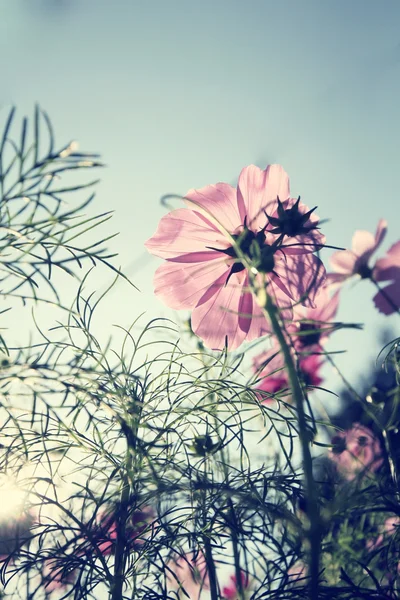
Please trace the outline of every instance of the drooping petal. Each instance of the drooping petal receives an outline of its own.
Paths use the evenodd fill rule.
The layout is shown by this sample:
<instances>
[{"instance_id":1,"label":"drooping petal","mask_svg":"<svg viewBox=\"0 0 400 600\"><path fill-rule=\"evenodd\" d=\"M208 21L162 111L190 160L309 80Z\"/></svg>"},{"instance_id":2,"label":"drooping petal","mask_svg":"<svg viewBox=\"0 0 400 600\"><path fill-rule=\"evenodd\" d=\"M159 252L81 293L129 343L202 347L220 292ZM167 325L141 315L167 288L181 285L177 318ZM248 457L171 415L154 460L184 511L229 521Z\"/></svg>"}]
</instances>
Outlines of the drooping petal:
<instances>
[{"instance_id":1,"label":"drooping petal","mask_svg":"<svg viewBox=\"0 0 400 600\"><path fill-rule=\"evenodd\" d=\"M246 337L246 341L251 341L272 332L271 331L271 326L257 302L255 297L250 293L243 294L242 307L242 311L239 320L239 326L243 329L248 329ZM245 320L250 320L250 324L246 323Z\"/></svg>"},{"instance_id":2,"label":"drooping petal","mask_svg":"<svg viewBox=\"0 0 400 600\"><path fill-rule=\"evenodd\" d=\"M199 206L212 217L214 217L229 233L233 233L239 226L244 223L239 212L236 189L226 183L216 183L218 184L206 186L200 189L190 189L185 196L185 201L188 206L194 210Z\"/></svg>"},{"instance_id":3,"label":"drooping petal","mask_svg":"<svg viewBox=\"0 0 400 600\"><path fill-rule=\"evenodd\" d=\"M357 257L352 251L348 250L338 251L334 252L330 258L330 262L331 266L336 272L342 276L344 276L339 279L342 281L346 278L351 276L355 274L356 270ZM330 281L333 281L332 277Z\"/></svg>"},{"instance_id":4,"label":"drooping petal","mask_svg":"<svg viewBox=\"0 0 400 600\"><path fill-rule=\"evenodd\" d=\"M145 244L146 248L153 254L164 259L172 259L195 253L201 253L203 261L208 255L206 254L215 252L208 247L219 248L227 248L230 244L228 239L213 225L209 223L199 214L187 208L184 208L173 211L161 218L157 231Z\"/></svg>"},{"instance_id":5,"label":"drooping petal","mask_svg":"<svg viewBox=\"0 0 400 600\"><path fill-rule=\"evenodd\" d=\"M278 198L283 201L288 199L290 194L289 181L288 175L279 164L270 165L264 170L254 165L246 166L241 172L238 182L238 198L239 208L247 217L247 226L254 231L261 229L267 221L264 210L270 203Z\"/></svg>"},{"instance_id":6,"label":"drooping petal","mask_svg":"<svg viewBox=\"0 0 400 600\"><path fill-rule=\"evenodd\" d=\"M216 259L202 262L190 263L184 263L171 261L167 261L158 268L155 274L154 281L154 290L156 295L169 307L177 310L194 308L200 299L209 288L225 273L227 278L229 268L220 253L215 253Z\"/></svg>"},{"instance_id":7,"label":"drooping petal","mask_svg":"<svg viewBox=\"0 0 400 600\"><path fill-rule=\"evenodd\" d=\"M400 279L400 240L393 245L391 247L383 258L377 260L373 272L373 277L378 281L385 281L393 279Z\"/></svg>"},{"instance_id":8,"label":"drooping petal","mask_svg":"<svg viewBox=\"0 0 400 600\"><path fill-rule=\"evenodd\" d=\"M239 315L242 311L241 299L245 277L231 277L229 284L225 286L226 278L225 273L209 288L193 310L192 317L192 329L203 341L206 346L215 350L222 350L225 346L225 339L229 350L234 350L244 341L251 321L243 319L239 324ZM241 326L247 326L247 329L242 329Z\"/></svg>"},{"instance_id":9,"label":"drooping petal","mask_svg":"<svg viewBox=\"0 0 400 600\"><path fill-rule=\"evenodd\" d=\"M395 281L381 289L373 298L376 308L382 313L386 315L390 315L396 312L400 309L400 278L396 281Z\"/></svg>"},{"instance_id":10,"label":"drooping petal","mask_svg":"<svg viewBox=\"0 0 400 600\"><path fill-rule=\"evenodd\" d=\"M239 317L239 327L244 330L247 330L246 341L251 341L272 332L270 323L266 318L266 317L258 303L257 300L250 290L248 277L246 277L243 288L243 292L241 300L241 309Z\"/></svg>"}]
</instances>

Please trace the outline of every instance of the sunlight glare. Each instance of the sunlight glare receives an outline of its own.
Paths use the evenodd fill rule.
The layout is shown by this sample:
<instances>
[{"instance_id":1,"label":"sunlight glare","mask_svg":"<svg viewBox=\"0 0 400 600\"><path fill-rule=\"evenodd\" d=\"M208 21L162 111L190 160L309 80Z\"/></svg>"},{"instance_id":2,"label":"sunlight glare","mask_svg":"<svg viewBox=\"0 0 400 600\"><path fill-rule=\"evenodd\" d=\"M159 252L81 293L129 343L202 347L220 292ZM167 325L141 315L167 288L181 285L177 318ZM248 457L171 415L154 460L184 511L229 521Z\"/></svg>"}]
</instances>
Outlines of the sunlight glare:
<instances>
[{"instance_id":1,"label":"sunlight glare","mask_svg":"<svg viewBox=\"0 0 400 600\"><path fill-rule=\"evenodd\" d=\"M18 515L22 512L26 495L24 491L17 486L13 480L8 477L2 477L0 480L0 520L3 520L7 517L14 515Z\"/></svg>"}]
</instances>

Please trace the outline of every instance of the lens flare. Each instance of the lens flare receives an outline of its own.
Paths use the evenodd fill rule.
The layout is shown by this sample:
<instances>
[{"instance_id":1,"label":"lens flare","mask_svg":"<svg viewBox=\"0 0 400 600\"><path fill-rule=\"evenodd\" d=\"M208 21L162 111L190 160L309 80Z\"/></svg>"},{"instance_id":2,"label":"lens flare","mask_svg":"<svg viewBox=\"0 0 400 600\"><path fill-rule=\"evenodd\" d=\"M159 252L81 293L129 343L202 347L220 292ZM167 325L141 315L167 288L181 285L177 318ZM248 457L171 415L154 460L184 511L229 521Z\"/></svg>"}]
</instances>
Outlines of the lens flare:
<instances>
[{"instance_id":1,"label":"lens flare","mask_svg":"<svg viewBox=\"0 0 400 600\"><path fill-rule=\"evenodd\" d=\"M0 522L8 517L21 514L26 496L26 492L18 487L15 482L9 477L4 476L0 478Z\"/></svg>"}]
</instances>

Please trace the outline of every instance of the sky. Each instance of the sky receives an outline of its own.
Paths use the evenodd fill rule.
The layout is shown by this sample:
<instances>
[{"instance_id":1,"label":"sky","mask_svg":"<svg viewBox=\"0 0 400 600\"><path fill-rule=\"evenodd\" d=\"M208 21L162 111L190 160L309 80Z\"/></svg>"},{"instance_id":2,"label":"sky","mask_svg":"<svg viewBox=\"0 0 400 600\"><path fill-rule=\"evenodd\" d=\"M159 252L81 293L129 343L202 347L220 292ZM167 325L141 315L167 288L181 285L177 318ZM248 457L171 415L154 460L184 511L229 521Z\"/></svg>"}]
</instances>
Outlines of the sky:
<instances>
[{"instance_id":1,"label":"sky","mask_svg":"<svg viewBox=\"0 0 400 600\"><path fill-rule=\"evenodd\" d=\"M397 241L399 217L397 183L400 130L398 100L400 96L400 3L396 0L275 1L265 0L167 0L0 0L0 121L13 103L20 117L31 112L36 101L49 113L60 144L75 138L82 149L100 152L106 164L92 212L116 211L110 229L120 234L110 245L120 255L118 261L142 292L138 292L118 283L100 311L103 333L111 333L113 322L128 327L139 314L146 310L145 319L172 314L152 295L152 278L159 261L147 255L142 244L153 234L164 211L159 198L168 193L185 194L186 190L223 180L234 184L242 167L252 163L264 168L270 162L280 162L290 175L292 192L311 206L317 205L320 218L329 220L324 229L330 245L348 247L355 229L375 230L379 217L387 218L390 227L383 249ZM348 351L337 359L349 381L356 381L366 359L375 357L379 349L376 333L386 325L394 336L400 332L396 316L388 319L376 313L371 300L375 290L365 281L345 291L338 319L365 323L365 331L337 333L331 349ZM91 280L98 290L109 282L103 272Z\"/></svg>"}]
</instances>

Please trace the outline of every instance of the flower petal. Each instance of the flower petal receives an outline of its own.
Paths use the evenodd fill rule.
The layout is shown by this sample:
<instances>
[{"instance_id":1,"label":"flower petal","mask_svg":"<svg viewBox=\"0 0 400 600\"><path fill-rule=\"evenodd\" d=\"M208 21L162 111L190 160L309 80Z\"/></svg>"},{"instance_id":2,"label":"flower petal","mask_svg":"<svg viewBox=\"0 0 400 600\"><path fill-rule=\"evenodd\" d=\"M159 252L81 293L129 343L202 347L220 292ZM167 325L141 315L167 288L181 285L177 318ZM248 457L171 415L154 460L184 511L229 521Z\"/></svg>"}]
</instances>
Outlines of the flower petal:
<instances>
[{"instance_id":1,"label":"flower petal","mask_svg":"<svg viewBox=\"0 0 400 600\"><path fill-rule=\"evenodd\" d=\"M228 285L225 285L227 275L223 274L209 289L202 297L192 313L192 329L203 341L206 346L215 350L220 350L224 348L226 338L228 350L234 350L244 341L250 324L250 319L241 322L242 326L247 324L247 329L242 329L239 324L239 317L242 307L242 291L245 278L232 277Z\"/></svg>"},{"instance_id":2,"label":"flower petal","mask_svg":"<svg viewBox=\"0 0 400 600\"><path fill-rule=\"evenodd\" d=\"M284 285L290 296L294 301L299 302L304 306L315 308L314 300L321 287L325 284L326 274L325 268L321 260L315 255L310 253L296 256L285 256L284 260L276 261L274 271L279 277L280 282Z\"/></svg>"},{"instance_id":3,"label":"flower petal","mask_svg":"<svg viewBox=\"0 0 400 600\"><path fill-rule=\"evenodd\" d=\"M288 175L280 165L268 165L265 171L254 165L246 166L241 172L238 182L238 201L240 210L247 216L247 226L255 232L266 224L266 217L263 211L270 203L278 198L283 201L288 199L290 194Z\"/></svg>"},{"instance_id":4,"label":"flower petal","mask_svg":"<svg viewBox=\"0 0 400 600\"><path fill-rule=\"evenodd\" d=\"M311 308L306 311L304 318L324 323L330 322L336 315L339 303L339 298L340 290L338 290L331 296L328 286L324 286L317 295L315 299L316 308Z\"/></svg>"},{"instance_id":5,"label":"flower petal","mask_svg":"<svg viewBox=\"0 0 400 600\"><path fill-rule=\"evenodd\" d=\"M400 277L398 280L381 289L373 298L376 308L382 313L386 315L390 315L394 313L400 309Z\"/></svg>"},{"instance_id":6,"label":"flower petal","mask_svg":"<svg viewBox=\"0 0 400 600\"><path fill-rule=\"evenodd\" d=\"M157 231L145 244L146 248L153 254L161 258L170 259L178 258L193 253L202 253L205 257L210 253L210 258L214 258L215 251L209 250L208 247L221 248L226 248L230 245L228 240L215 226L210 223L199 214L189 209L183 208L171 212L163 217L160 221Z\"/></svg>"},{"instance_id":7,"label":"flower petal","mask_svg":"<svg viewBox=\"0 0 400 600\"><path fill-rule=\"evenodd\" d=\"M336 272L349 277L356 273L357 257L353 251L349 250L340 251L334 252L330 258L330 262L331 266Z\"/></svg>"},{"instance_id":8,"label":"flower petal","mask_svg":"<svg viewBox=\"0 0 400 600\"><path fill-rule=\"evenodd\" d=\"M385 281L393 279L400 279L400 240L393 245L391 247L383 258L380 259L376 262L373 273L374 278L378 281Z\"/></svg>"},{"instance_id":9,"label":"flower petal","mask_svg":"<svg viewBox=\"0 0 400 600\"><path fill-rule=\"evenodd\" d=\"M154 279L155 294L169 307L177 310L194 308L200 299L209 288L225 273L227 278L229 270L225 260L216 253L217 260L210 260L205 262L187 263L168 261L160 266L156 271Z\"/></svg>"},{"instance_id":10,"label":"flower petal","mask_svg":"<svg viewBox=\"0 0 400 600\"><path fill-rule=\"evenodd\" d=\"M218 184L206 186L200 189L190 189L185 196L185 201L187 205L195 211L197 206L199 206L212 217L214 217L229 233L233 233L243 222L238 207L236 189L226 183L216 183Z\"/></svg>"},{"instance_id":11,"label":"flower petal","mask_svg":"<svg viewBox=\"0 0 400 600\"><path fill-rule=\"evenodd\" d=\"M352 250L359 258L359 265L366 265L372 255L381 244L387 232L387 222L381 218L378 223L376 232L374 237L370 232L361 230L355 232L353 236L352 245Z\"/></svg>"},{"instance_id":12,"label":"flower petal","mask_svg":"<svg viewBox=\"0 0 400 600\"><path fill-rule=\"evenodd\" d=\"M241 308L239 319L239 325L242 330L247 330L246 341L251 341L272 332L271 325L267 320L261 308L258 304L256 299L251 292L247 292L242 295Z\"/></svg>"},{"instance_id":13,"label":"flower petal","mask_svg":"<svg viewBox=\"0 0 400 600\"><path fill-rule=\"evenodd\" d=\"M343 273L328 273L327 275L326 284L331 286L334 287L338 287L338 285L342 284L348 277L348 275Z\"/></svg>"}]
</instances>

